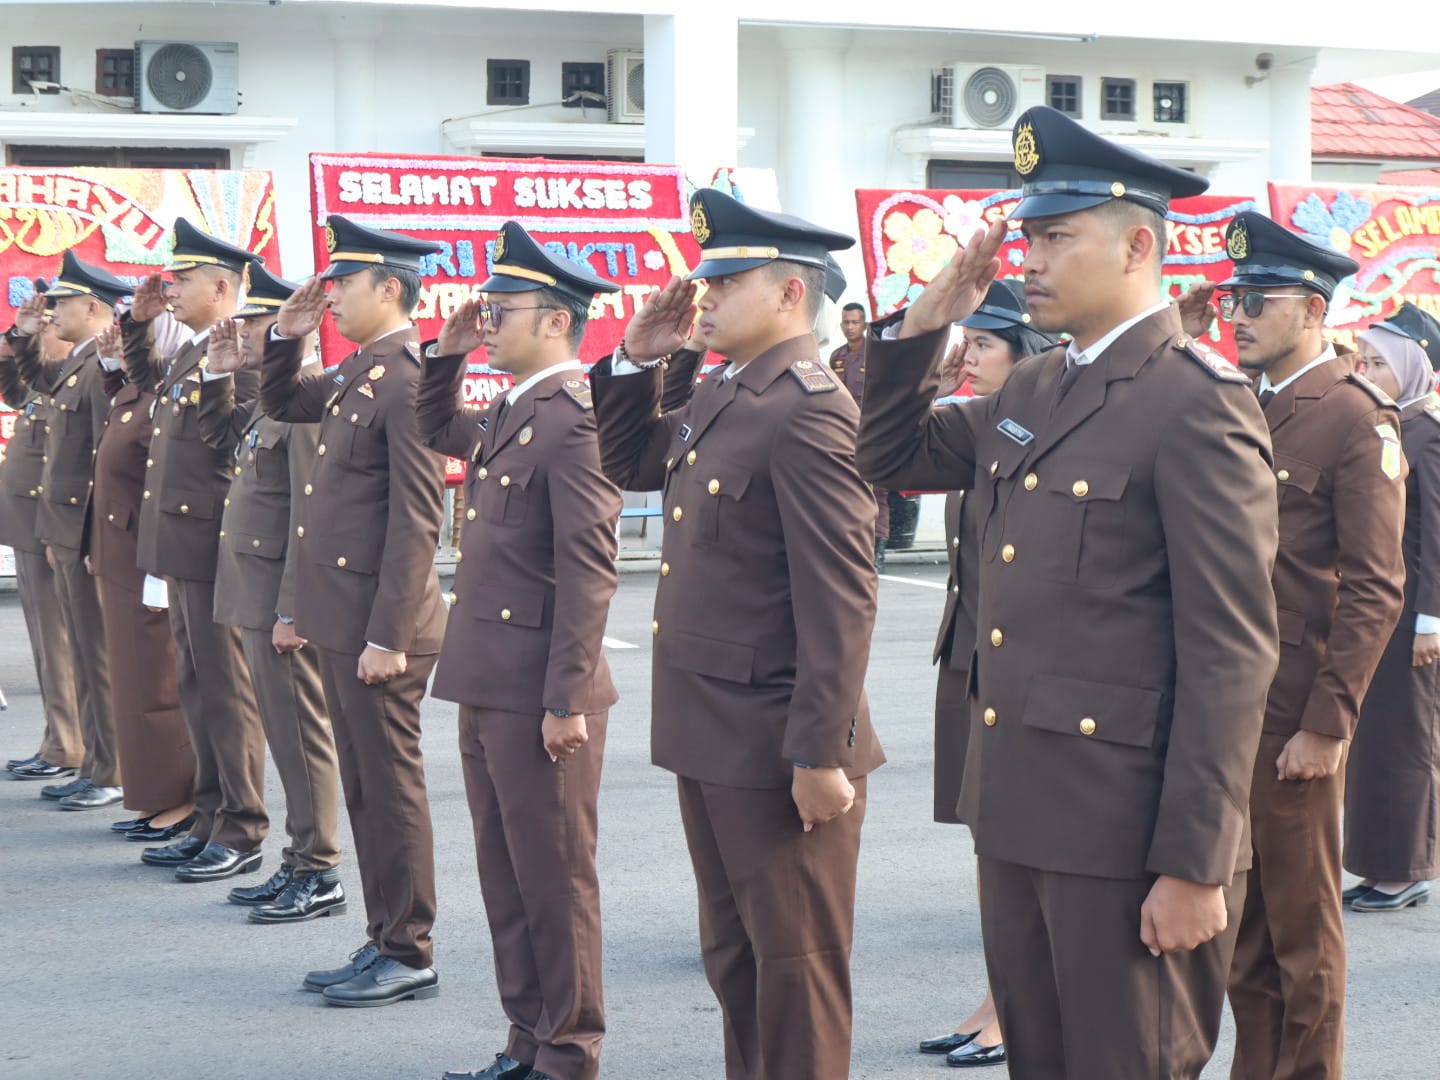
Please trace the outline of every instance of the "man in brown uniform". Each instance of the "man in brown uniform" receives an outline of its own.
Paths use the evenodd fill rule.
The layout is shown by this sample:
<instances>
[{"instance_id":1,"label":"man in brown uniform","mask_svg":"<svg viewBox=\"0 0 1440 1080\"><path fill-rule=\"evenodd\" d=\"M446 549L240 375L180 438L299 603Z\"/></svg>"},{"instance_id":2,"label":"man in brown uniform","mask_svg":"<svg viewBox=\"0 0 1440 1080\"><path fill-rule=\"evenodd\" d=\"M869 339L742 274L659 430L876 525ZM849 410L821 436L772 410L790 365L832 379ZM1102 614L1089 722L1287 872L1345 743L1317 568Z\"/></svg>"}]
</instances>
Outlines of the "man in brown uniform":
<instances>
[{"instance_id":1,"label":"man in brown uniform","mask_svg":"<svg viewBox=\"0 0 1440 1080\"><path fill-rule=\"evenodd\" d=\"M622 497L601 471L594 416L577 353L595 294L619 289L581 266L542 248L514 221L495 240L491 277L481 286L488 303L467 302L447 322L426 360L417 406L421 436L434 451L468 460L467 517L445 639L435 677L434 696L460 704L460 743L483 897L493 945L499 994L511 1026L505 1050L481 1071L445 1073L446 1080L595 1080L604 1030L600 909L595 859L598 796L609 710L617 699L602 644L610 598L618 585L616 531ZM512 375L516 383L496 408L461 407L465 356L484 345L489 365Z\"/></svg>"},{"instance_id":2,"label":"man in brown uniform","mask_svg":"<svg viewBox=\"0 0 1440 1080\"><path fill-rule=\"evenodd\" d=\"M303 496L294 539L299 557L295 586L295 630L319 648L322 683L333 728L368 915L366 943L340 968L308 973L302 985L336 1006L371 1006L438 995L430 935L435 913L433 838L420 745L419 707L444 634L445 612L434 564L442 514L443 462L422 445L416 428L415 389L420 373L418 333L409 317L420 295L420 258L437 250L434 244L358 226L337 215L326 223L330 266L286 299L266 346L262 374L261 407L274 420L319 424L316 467ZM301 375L305 340L317 330L328 304L339 332L359 347L330 374Z\"/></svg>"},{"instance_id":3,"label":"man in brown uniform","mask_svg":"<svg viewBox=\"0 0 1440 1080\"><path fill-rule=\"evenodd\" d=\"M1221 311L1233 323L1240 367L1258 379L1257 389L1271 434L1279 496L1279 552L1273 579L1279 614L1280 664L1269 694L1250 796L1254 856L1229 986L1237 1033L1234 1080L1318 1080L1343 1076L1343 1018L1346 962L1341 899L1341 822L1344 758L1363 698L1403 606L1404 464L1397 407L1322 338L1326 308L1337 282L1360 269L1351 259L1303 239L1256 212L1239 214L1227 231L1227 249L1235 264Z\"/></svg>"},{"instance_id":4,"label":"man in brown uniform","mask_svg":"<svg viewBox=\"0 0 1440 1080\"><path fill-rule=\"evenodd\" d=\"M691 200L691 223L703 257L688 283L675 279L632 320L621 348L592 372L604 470L622 489L664 490L665 530L653 625L652 761L677 774L680 806L698 889L703 963L723 1014L727 1078L831 1079L849 1075L852 1018L850 968L856 873L868 775L883 762L863 688L875 611L876 577L872 565L874 500L852 460L858 408L820 358L812 326L823 296L826 252L851 246L852 239L789 216L755 210L713 190L701 190ZM661 415L662 359L680 348L695 317L695 277L708 280L699 327L709 346L731 362L705 379L684 408Z\"/></svg>"},{"instance_id":5,"label":"man in brown uniform","mask_svg":"<svg viewBox=\"0 0 1440 1080\"><path fill-rule=\"evenodd\" d=\"M36 535L46 543L71 634L79 707L87 754L80 774L90 780L90 786L59 801L63 809L95 809L117 804L123 799L102 612L97 582L84 566L82 551L85 517L91 491L95 447L107 417L110 395L105 392L96 337L115 322L115 305L132 288L101 268L88 265L68 251L63 255L61 273L44 298L34 297L17 312L16 364L23 380L49 398L50 412L46 427L45 460L36 524ZM53 303L53 317L60 337L75 346L64 360L47 360L41 356L40 333L45 302Z\"/></svg>"},{"instance_id":6,"label":"man in brown uniform","mask_svg":"<svg viewBox=\"0 0 1440 1080\"><path fill-rule=\"evenodd\" d=\"M235 474L224 502L215 588L215 621L239 629L267 741L286 796L286 830L290 839L276 873L259 886L231 889L230 902L253 906L248 918L258 923L297 922L347 910L339 873L338 818L339 773L333 734L325 707L316 650L293 629L299 544L290 540L299 522L299 500L314 468L317 432L313 425L284 423L263 415L258 398L242 404L235 400L234 372L259 372L266 338L282 303L299 287L256 266L251 269L245 306L211 332L208 369L203 373L199 419L202 435L211 446L231 453ZM313 342L306 341L301 354L313 359ZM318 362L301 373L319 374Z\"/></svg>"},{"instance_id":7,"label":"man in brown uniform","mask_svg":"<svg viewBox=\"0 0 1440 1080\"><path fill-rule=\"evenodd\" d=\"M138 557L141 568L167 582L181 702L197 759L195 787L196 822L189 836L174 844L144 851L145 863L173 868L181 881L217 880L258 869L268 820L263 803L264 739L238 630L214 622L214 588L222 501L228 488L232 464L230 453L207 446L201 435L198 416L208 337L214 325L235 312L245 270L258 256L202 232L182 218L176 220L169 285L157 273L137 288L128 317L122 319L127 380L157 393L149 475L139 520ZM167 308L194 334L173 356L163 358L155 347L152 323ZM257 377L245 372L237 378L236 398L246 402L256 394Z\"/></svg>"},{"instance_id":8,"label":"man in brown uniform","mask_svg":"<svg viewBox=\"0 0 1440 1080\"><path fill-rule=\"evenodd\" d=\"M879 484L968 490L981 532L979 640L970 666L973 715L960 808L980 855L981 913L988 967L1014 1080L1196 1078L1216 1045L1249 859L1245 810L1266 695L1276 664L1276 614L1270 579L1277 539L1274 483L1263 417L1243 373L1181 333L1180 316L1159 297L1168 201L1205 190L1205 180L1112 144L1052 109L1024 112L1012 135L1024 192L1014 216L1024 220L1026 300L1036 328L1073 334L1073 341L1020 362L1000 391L978 401L931 409L950 326L982 303L1007 226L1002 221L971 243L908 309L898 341L872 340L858 456L862 472Z\"/></svg>"},{"instance_id":9,"label":"man in brown uniform","mask_svg":"<svg viewBox=\"0 0 1440 1080\"><path fill-rule=\"evenodd\" d=\"M17 412L13 432L0 463L0 543L13 548L17 586L29 637L46 722L39 749L33 757L8 762L9 770L17 780L53 780L75 775L86 756L78 709L69 630L55 584L54 573L34 532L42 481L47 405L44 396L24 384L15 366L14 328L0 342L0 397ZM83 779L78 778L43 789L57 798L67 797L84 789Z\"/></svg>"}]
</instances>

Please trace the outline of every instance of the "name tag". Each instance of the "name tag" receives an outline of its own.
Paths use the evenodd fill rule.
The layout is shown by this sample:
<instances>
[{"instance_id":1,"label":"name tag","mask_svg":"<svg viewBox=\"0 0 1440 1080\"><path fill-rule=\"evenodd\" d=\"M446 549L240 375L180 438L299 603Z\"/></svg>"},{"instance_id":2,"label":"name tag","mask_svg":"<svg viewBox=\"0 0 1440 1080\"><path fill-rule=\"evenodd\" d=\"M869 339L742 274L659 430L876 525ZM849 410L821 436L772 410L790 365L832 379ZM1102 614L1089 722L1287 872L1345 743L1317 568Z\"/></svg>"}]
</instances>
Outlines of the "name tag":
<instances>
[{"instance_id":1,"label":"name tag","mask_svg":"<svg viewBox=\"0 0 1440 1080\"><path fill-rule=\"evenodd\" d=\"M1011 419L1005 418L996 426L999 431L1021 446L1027 445L1034 440L1034 435L1029 431Z\"/></svg>"}]
</instances>

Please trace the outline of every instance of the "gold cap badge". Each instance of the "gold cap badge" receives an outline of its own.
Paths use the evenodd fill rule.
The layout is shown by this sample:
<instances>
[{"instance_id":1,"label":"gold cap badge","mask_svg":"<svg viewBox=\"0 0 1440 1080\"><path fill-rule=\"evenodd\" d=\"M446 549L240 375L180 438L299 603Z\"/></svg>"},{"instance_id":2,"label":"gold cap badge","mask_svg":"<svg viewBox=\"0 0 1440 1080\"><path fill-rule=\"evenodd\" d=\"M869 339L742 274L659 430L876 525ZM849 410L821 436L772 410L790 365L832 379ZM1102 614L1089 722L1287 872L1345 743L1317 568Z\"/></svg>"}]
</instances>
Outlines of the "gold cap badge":
<instances>
[{"instance_id":1,"label":"gold cap badge","mask_svg":"<svg viewBox=\"0 0 1440 1080\"><path fill-rule=\"evenodd\" d=\"M703 246L710 240L713 234L709 220L703 204L696 202L691 208L691 225L692 233L697 243Z\"/></svg>"},{"instance_id":2,"label":"gold cap badge","mask_svg":"<svg viewBox=\"0 0 1440 1080\"><path fill-rule=\"evenodd\" d=\"M1237 221L1231 227L1226 244L1227 254L1234 260L1243 260L1249 257L1249 249L1248 228L1243 221Z\"/></svg>"},{"instance_id":3,"label":"gold cap badge","mask_svg":"<svg viewBox=\"0 0 1440 1080\"><path fill-rule=\"evenodd\" d=\"M1027 121L1021 125L1014 138L1014 167L1021 176L1029 176L1040 164L1041 160L1032 122Z\"/></svg>"},{"instance_id":4,"label":"gold cap badge","mask_svg":"<svg viewBox=\"0 0 1440 1080\"><path fill-rule=\"evenodd\" d=\"M333 254L337 247L337 241L335 232L332 226L327 224L325 228L325 239L327 248L327 252Z\"/></svg>"},{"instance_id":5,"label":"gold cap badge","mask_svg":"<svg viewBox=\"0 0 1440 1080\"><path fill-rule=\"evenodd\" d=\"M504 261L506 250L506 235L503 228L495 240L493 252L493 261L497 263Z\"/></svg>"}]
</instances>

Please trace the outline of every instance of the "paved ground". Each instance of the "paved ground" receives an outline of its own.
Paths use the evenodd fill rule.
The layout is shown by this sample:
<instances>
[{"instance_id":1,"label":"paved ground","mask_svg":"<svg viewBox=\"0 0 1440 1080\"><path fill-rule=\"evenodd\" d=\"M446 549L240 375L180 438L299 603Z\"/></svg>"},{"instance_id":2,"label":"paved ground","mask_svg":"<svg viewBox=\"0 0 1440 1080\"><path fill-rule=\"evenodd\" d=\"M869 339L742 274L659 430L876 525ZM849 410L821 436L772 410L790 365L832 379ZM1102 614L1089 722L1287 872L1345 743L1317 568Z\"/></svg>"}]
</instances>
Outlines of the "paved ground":
<instances>
[{"instance_id":1,"label":"paved ground","mask_svg":"<svg viewBox=\"0 0 1440 1080\"><path fill-rule=\"evenodd\" d=\"M478 1065L500 1047L503 1036L458 764L454 706L427 701L425 749L437 838L440 914L434 931L443 993L436 1001L355 1012L330 1008L297 987L305 969L336 964L361 943L358 881L353 865L344 870L356 904L348 915L294 927L256 927L223 898L228 884L184 885L138 862L138 847L106 834L117 813L65 814L37 797L36 785L0 779L0 926L12 950L0 993L0 1079L19 1080L72 1076L127 1080L335 1077L350 1080L430 1080L444 1067ZM855 1078L950 1076L941 1062L914 1054L914 1043L961 1020L983 993L983 970L968 835L930 822L931 645L944 581L938 567L897 566L883 587L868 688L891 763L873 777L862 858L855 958ZM600 867L605 908L607 1005L606 1077L706 1080L722 1076L718 1014L699 967L692 884L670 777L647 764L650 573L624 574L608 632L626 647L610 654L623 700L612 719L601 808ZM1440 1077L1440 905L1399 916L1352 916L1348 1078ZM39 708L18 605L13 594L0 598L0 682L12 705L0 718L0 755L31 754L40 732ZM1229 1027L1207 1076L1225 1076L1230 1054ZM267 793L275 821L283 820L283 800L272 771ZM270 841L264 874L270 873L278 843Z\"/></svg>"}]
</instances>

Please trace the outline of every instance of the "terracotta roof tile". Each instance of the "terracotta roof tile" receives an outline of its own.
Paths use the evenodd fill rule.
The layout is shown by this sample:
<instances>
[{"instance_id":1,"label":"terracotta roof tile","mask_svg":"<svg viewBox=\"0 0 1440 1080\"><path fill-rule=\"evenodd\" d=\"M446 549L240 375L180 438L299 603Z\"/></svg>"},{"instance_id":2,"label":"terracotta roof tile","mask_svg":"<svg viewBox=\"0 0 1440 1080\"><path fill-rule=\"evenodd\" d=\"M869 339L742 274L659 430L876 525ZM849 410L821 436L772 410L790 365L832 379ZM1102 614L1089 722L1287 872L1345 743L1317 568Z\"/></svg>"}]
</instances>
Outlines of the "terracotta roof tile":
<instances>
[{"instance_id":1,"label":"terracotta roof tile","mask_svg":"<svg viewBox=\"0 0 1440 1080\"><path fill-rule=\"evenodd\" d=\"M1338 156L1349 158L1440 160L1440 118L1415 107L1395 102L1350 82L1311 88L1312 154L1316 157Z\"/></svg>"}]
</instances>

